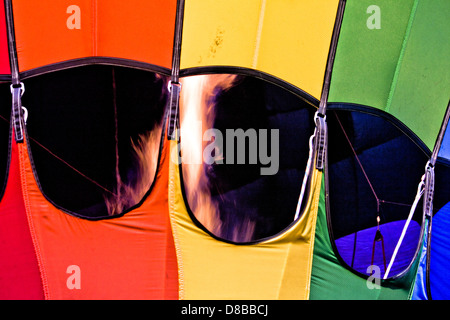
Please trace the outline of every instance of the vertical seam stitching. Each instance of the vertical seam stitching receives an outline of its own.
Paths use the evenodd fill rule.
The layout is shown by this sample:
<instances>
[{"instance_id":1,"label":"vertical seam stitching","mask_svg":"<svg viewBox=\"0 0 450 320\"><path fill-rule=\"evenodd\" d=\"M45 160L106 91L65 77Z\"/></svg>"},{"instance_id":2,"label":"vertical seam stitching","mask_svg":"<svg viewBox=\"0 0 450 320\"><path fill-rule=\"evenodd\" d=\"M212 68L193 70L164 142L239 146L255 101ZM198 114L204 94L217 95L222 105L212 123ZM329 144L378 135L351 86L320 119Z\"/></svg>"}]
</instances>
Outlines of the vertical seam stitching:
<instances>
[{"instance_id":1,"label":"vertical seam stitching","mask_svg":"<svg viewBox=\"0 0 450 320\"><path fill-rule=\"evenodd\" d=\"M92 54L95 58L97 55L97 38L98 34L97 27L97 0L93 0L92 3L92 47Z\"/></svg>"},{"instance_id":2,"label":"vertical seam stitching","mask_svg":"<svg viewBox=\"0 0 450 320\"><path fill-rule=\"evenodd\" d=\"M316 188L313 201L311 223L312 226L309 239L310 242L309 247L308 263L307 274L308 272L307 278L305 292L306 290L305 300L309 299L312 275L313 260L314 254L315 235L319 204L320 200L320 196L322 187L322 174L318 174L318 172L315 173L320 177L315 176L315 180L317 178L315 188Z\"/></svg>"},{"instance_id":3,"label":"vertical seam stitching","mask_svg":"<svg viewBox=\"0 0 450 320\"><path fill-rule=\"evenodd\" d=\"M178 232L176 223L175 196L175 188L176 188L174 179L176 179L177 170L176 169L176 164L173 163L171 158L173 149L171 141L170 140L169 147L169 152L167 161L169 161L169 186L168 190L169 206L169 216L172 229L173 238L174 242L178 268L178 280L179 296L179 300L184 300L185 297L184 278L183 265ZM177 148L177 146L174 147Z\"/></svg>"},{"instance_id":4,"label":"vertical seam stitching","mask_svg":"<svg viewBox=\"0 0 450 320\"><path fill-rule=\"evenodd\" d=\"M252 66L255 70L257 66L259 52L261 40L263 26L265 13L266 1L267 0L262 0L260 10L258 25L256 36L254 54L252 64Z\"/></svg>"},{"instance_id":5,"label":"vertical seam stitching","mask_svg":"<svg viewBox=\"0 0 450 320\"><path fill-rule=\"evenodd\" d=\"M386 108L385 111L388 112L390 111L390 108L397 85L399 75L401 67L405 53L407 45L410 35L413 23L415 18L419 0L415 0L413 5L407 27L405 33L398 59L394 73L388 97L386 104Z\"/></svg>"},{"instance_id":6,"label":"vertical seam stitching","mask_svg":"<svg viewBox=\"0 0 450 320\"><path fill-rule=\"evenodd\" d=\"M40 271L44 294L45 299L50 300L50 295L48 286L47 275L45 269L43 260L36 233L33 221L31 210L31 206L29 200L29 196L27 186L25 162L26 161L24 151L22 146L18 145L17 144L19 156L19 163L21 184L22 192L26 214L30 231L30 233L35 251Z\"/></svg>"}]
</instances>

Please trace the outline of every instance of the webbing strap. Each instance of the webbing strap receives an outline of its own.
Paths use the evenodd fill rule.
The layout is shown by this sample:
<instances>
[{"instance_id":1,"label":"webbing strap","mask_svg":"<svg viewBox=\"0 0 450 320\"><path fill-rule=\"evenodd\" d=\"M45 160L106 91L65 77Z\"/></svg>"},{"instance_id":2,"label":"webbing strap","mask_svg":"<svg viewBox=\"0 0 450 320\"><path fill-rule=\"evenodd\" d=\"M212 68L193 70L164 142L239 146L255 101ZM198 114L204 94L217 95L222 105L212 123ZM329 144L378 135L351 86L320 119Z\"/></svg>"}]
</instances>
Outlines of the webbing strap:
<instances>
[{"instance_id":1,"label":"webbing strap","mask_svg":"<svg viewBox=\"0 0 450 320\"><path fill-rule=\"evenodd\" d=\"M430 163L433 168L435 164L441 147L448 124L450 120L450 102L449 100L447 107L443 122L442 123L436 142L430 159Z\"/></svg>"},{"instance_id":2,"label":"webbing strap","mask_svg":"<svg viewBox=\"0 0 450 320\"><path fill-rule=\"evenodd\" d=\"M428 218L432 216L433 208L434 187L435 183L435 174L434 169L441 146L450 118L450 101L447 106L446 112L431 156L425 168L425 187L424 191L423 212L424 216Z\"/></svg>"},{"instance_id":3,"label":"webbing strap","mask_svg":"<svg viewBox=\"0 0 450 320\"><path fill-rule=\"evenodd\" d=\"M5 14L7 30L9 58L11 71L11 81L12 107L13 123L16 142L23 142L23 133L24 125L22 113L23 112L21 98L24 92L24 86L22 82L20 82L19 74L18 61L16 47L13 13L12 2L11 0L5 0Z\"/></svg>"},{"instance_id":4,"label":"webbing strap","mask_svg":"<svg viewBox=\"0 0 450 320\"><path fill-rule=\"evenodd\" d=\"M427 296L430 301L432 299L430 283L431 239L432 226L433 204L435 181L435 173L434 169L449 121L450 117L450 102L449 100L444 118L431 155L430 159L427 163L425 169L425 173L423 177L424 188L423 192L424 196L423 203L423 217L428 220L427 242L426 257L426 286Z\"/></svg>"},{"instance_id":5,"label":"webbing strap","mask_svg":"<svg viewBox=\"0 0 450 320\"><path fill-rule=\"evenodd\" d=\"M332 36L328 58L327 65L324 78L324 82L322 90L321 98L319 107L318 112L321 115L325 115L326 111L328 96L331 80L331 75L333 68L337 46L339 36L342 23L346 0L341 0L338 6L336 19Z\"/></svg>"},{"instance_id":6,"label":"webbing strap","mask_svg":"<svg viewBox=\"0 0 450 320\"><path fill-rule=\"evenodd\" d=\"M440 129L432 154L428 163L427 164L425 174L425 184L423 208L423 213L425 218L428 219L427 247L426 254L426 284L427 296L429 300L432 300L430 277L431 246L432 219L433 213L433 201L434 195L435 175L434 168L444 137L450 118L450 102L449 100L443 122Z\"/></svg>"},{"instance_id":7,"label":"webbing strap","mask_svg":"<svg viewBox=\"0 0 450 320\"><path fill-rule=\"evenodd\" d=\"M167 129L167 136L168 140L178 140L175 134L178 122L179 112L179 100L181 89L181 85L179 82L180 58L181 54L181 45L184 9L184 0L178 0L177 5L177 9L175 25L174 43L172 61L172 69L171 80L169 84L170 95L169 102L169 123Z\"/></svg>"},{"instance_id":8,"label":"webbing strap","mask_svg":"<svg viewBox=\"0 0 450 320\"><path fill-rule=\"evenodd\" d=\"M346 1L342 0L339 3L333 32L330 47L324 79L319 107L315 117L315 120L317 132L315 140L316 162L316 168L319 170L323 170L325 160L326 140L327 134L326 111L331 80L331 76L336 52L337 44L340 32Z\"/></svg>"},{"instance_id":9,"label":"webbing strap","mask_svg":"<svg viewBox=\"0 0 450 320\"><path fill-rule=\"evenodd\" d=\"M450 116L450 101L446 110L445 116L438 135L431 157L426 166L425 171L425 188L424 193L423 212L426 217L430 217L432 215L433 207L434 188L435 182L435 174L434 169L444 136L449 122Z\"/></svg>"},{"instance_id":10,"label":"webbing strap","mask_svg":"<svg viewBox=\"0 0 450 320\"><path fill-rule=\"evenodd\" d=\"M8 42L8 46L10 65L11 71L12 83L14 86L18 86L20 84L19 75L18 61L16 47L15 33L14 26L13 11L12 4L12 0L5 0L5 15L7 31Z\"/></svg>"}]
</instances>

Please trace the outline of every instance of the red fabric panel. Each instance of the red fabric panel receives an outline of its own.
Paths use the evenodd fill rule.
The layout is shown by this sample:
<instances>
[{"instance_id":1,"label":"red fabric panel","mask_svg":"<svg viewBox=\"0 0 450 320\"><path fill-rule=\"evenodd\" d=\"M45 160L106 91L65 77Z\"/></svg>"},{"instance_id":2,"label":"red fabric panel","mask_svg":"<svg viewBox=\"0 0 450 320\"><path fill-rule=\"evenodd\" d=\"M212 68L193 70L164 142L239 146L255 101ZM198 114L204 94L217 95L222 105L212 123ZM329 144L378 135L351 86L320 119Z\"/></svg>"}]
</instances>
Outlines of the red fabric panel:
<instances>
[{"instance_id":1,"label":"red fabric panel","mask_svg":"<svg viewBox=\"0 0 450 320\"><path fill-rule=\"evenodd\" d=\"M27 213L30 217L32 232L35 236L37 254L43 277L44 294L47 299L178 299L178 280L177 263L168 210L168 194L169 150L167 142L162 151L160 166L153 189L141 206L120 217L96 221L92 221L71 216L56 208L44 198L35 181L25 143L21 144L19 152L23 190Z\"/></svg>"},{"instance_id":2,"label":"red fabric panel","mask_svg":"<svg viewBox=\"0 0 450 320\"><path fill-rule=\"evenodd\" d=\"M0 1L0 74L10 74L10 68L9 57L7 37L7 33L5 17L4 1Z\"/></svg>"},{"instance_id":3,"label":"red fabric panel","mask_svg":"<svg viewBox=\"0 0 450 320\"><path fill-rule=\"evenodd\" d=\"M43 299L44 297L39 269L31 236L29 230L22 194L18 158L17 144L13 141L8 181L5 193L0 203L0 299Z\"/></svg>"}]
</instances>

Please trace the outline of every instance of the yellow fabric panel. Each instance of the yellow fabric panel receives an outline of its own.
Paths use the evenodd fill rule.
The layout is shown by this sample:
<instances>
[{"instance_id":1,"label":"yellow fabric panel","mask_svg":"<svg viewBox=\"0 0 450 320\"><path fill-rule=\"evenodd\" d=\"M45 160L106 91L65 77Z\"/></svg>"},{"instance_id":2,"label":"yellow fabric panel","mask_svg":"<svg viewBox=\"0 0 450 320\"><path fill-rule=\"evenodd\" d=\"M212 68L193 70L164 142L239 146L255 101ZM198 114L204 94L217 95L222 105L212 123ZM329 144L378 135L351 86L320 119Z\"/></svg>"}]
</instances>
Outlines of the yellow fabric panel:
<instances>
[{"instance_id":1,"label":"yellow fabric panel","mask_svg":"<svg viewBox=\"0 0 450 320\"><path fill-rule=\"evenodd\" d=\"M246 1L236 0L186 0L183 30L183 38L181 56L181 69L206 66L230 66L241 67L259 70L284 80L298 87L318 99L320 98L330 43L338 4L339 0L295 0L281 0L277 1L259 0Z\"/></svg>"},{"instance_id":2,"label":"yellow fabric panel","mask_svg":"<svg viewBox=\"0 0 450 320\"><path fill-rule=\"evenodd\" d=\"M180 67L181 69L200 66L219 65L248 66L251 64L256 44L256 35L259 16L260 1L222 0L209 0L205 1L193 0L185 1Z\"/></svg>"},{"instance_id":3,"label":"yellow fabric panel","mask_svg":"<svg viewBox=\"0 0 450 320\"><path fill-rule=\"evenodd\" d=\"M195 226L186 209L182 194L178 165L171 161L169 177L169 208L177 255L179 270L179 299L218 299L222 300L235 299L308 299L309 295L314 236L321 183L322 172L315 170L312 176L312 185L306 210L299 220L285 232L269 240L257 244L247 245L236 245L217 240ZM171 141L171 151L175 152L177 145L177 141Z\"/></svg>"}]
</instances>

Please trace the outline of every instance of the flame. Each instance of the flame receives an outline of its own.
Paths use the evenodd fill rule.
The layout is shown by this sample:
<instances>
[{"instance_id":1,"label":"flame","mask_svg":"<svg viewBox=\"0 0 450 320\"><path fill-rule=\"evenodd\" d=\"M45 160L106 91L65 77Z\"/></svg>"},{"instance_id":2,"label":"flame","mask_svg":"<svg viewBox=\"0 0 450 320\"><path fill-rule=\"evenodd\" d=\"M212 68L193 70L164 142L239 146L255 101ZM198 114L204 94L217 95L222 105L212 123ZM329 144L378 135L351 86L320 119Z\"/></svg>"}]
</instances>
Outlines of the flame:
<instances>
[{"instance_id":1,"label":"flame","mask_svg":"<svg viewBox=\"0 0 450 320\"><path fill-rule=\"evenodd\" d=\"M119 214L140 202L150 188L153 182L156 173L162 126L158 125L152 130L139 136L136 142L131 139L131 143L137 165L132 170L137 178L127 183L123 182L117 173L117 184L114 190L115 196L105 196L105 202L109 215Z\"/></svg>"},{"instance_id":2,"label":"flame","mask_svg":"<svg viewBox=\"0 0 450 320\"><path fill-rule=\"evenodd\" d=\"M218 204L211 196L211 186L206 172L208 165L203 162L203 151L208 141L203 141L203 135L206 130L211 129L214 123L216 98L218 94L232 87L236 82L238 76L229 74L219 74L215 75L201 75L182 78L182 87L180 100L181 138L181 153L183 168L183 179L188 202L197 219L212 233L223 238L225 234L232 234L232 241L250 241L253 235L255 223L245 218L242 223L233 225L232 230L225 230L224 224L220 218ZM216 159L223 156L216 154Z\"/></svg>"},{"instance_id":3,"label":"flame","mask_svg":"<svg viewBox=\"0 0 450 320\"><path fill-rule=\"evenodd\" d=\"M249 218L245 217L243 221L239 224L236 225L232 231L232 236L231 240L235 242L247 242L253 240L253 237L255 229L255 221L251 221Z\"/></svg>"}]
</instances>

